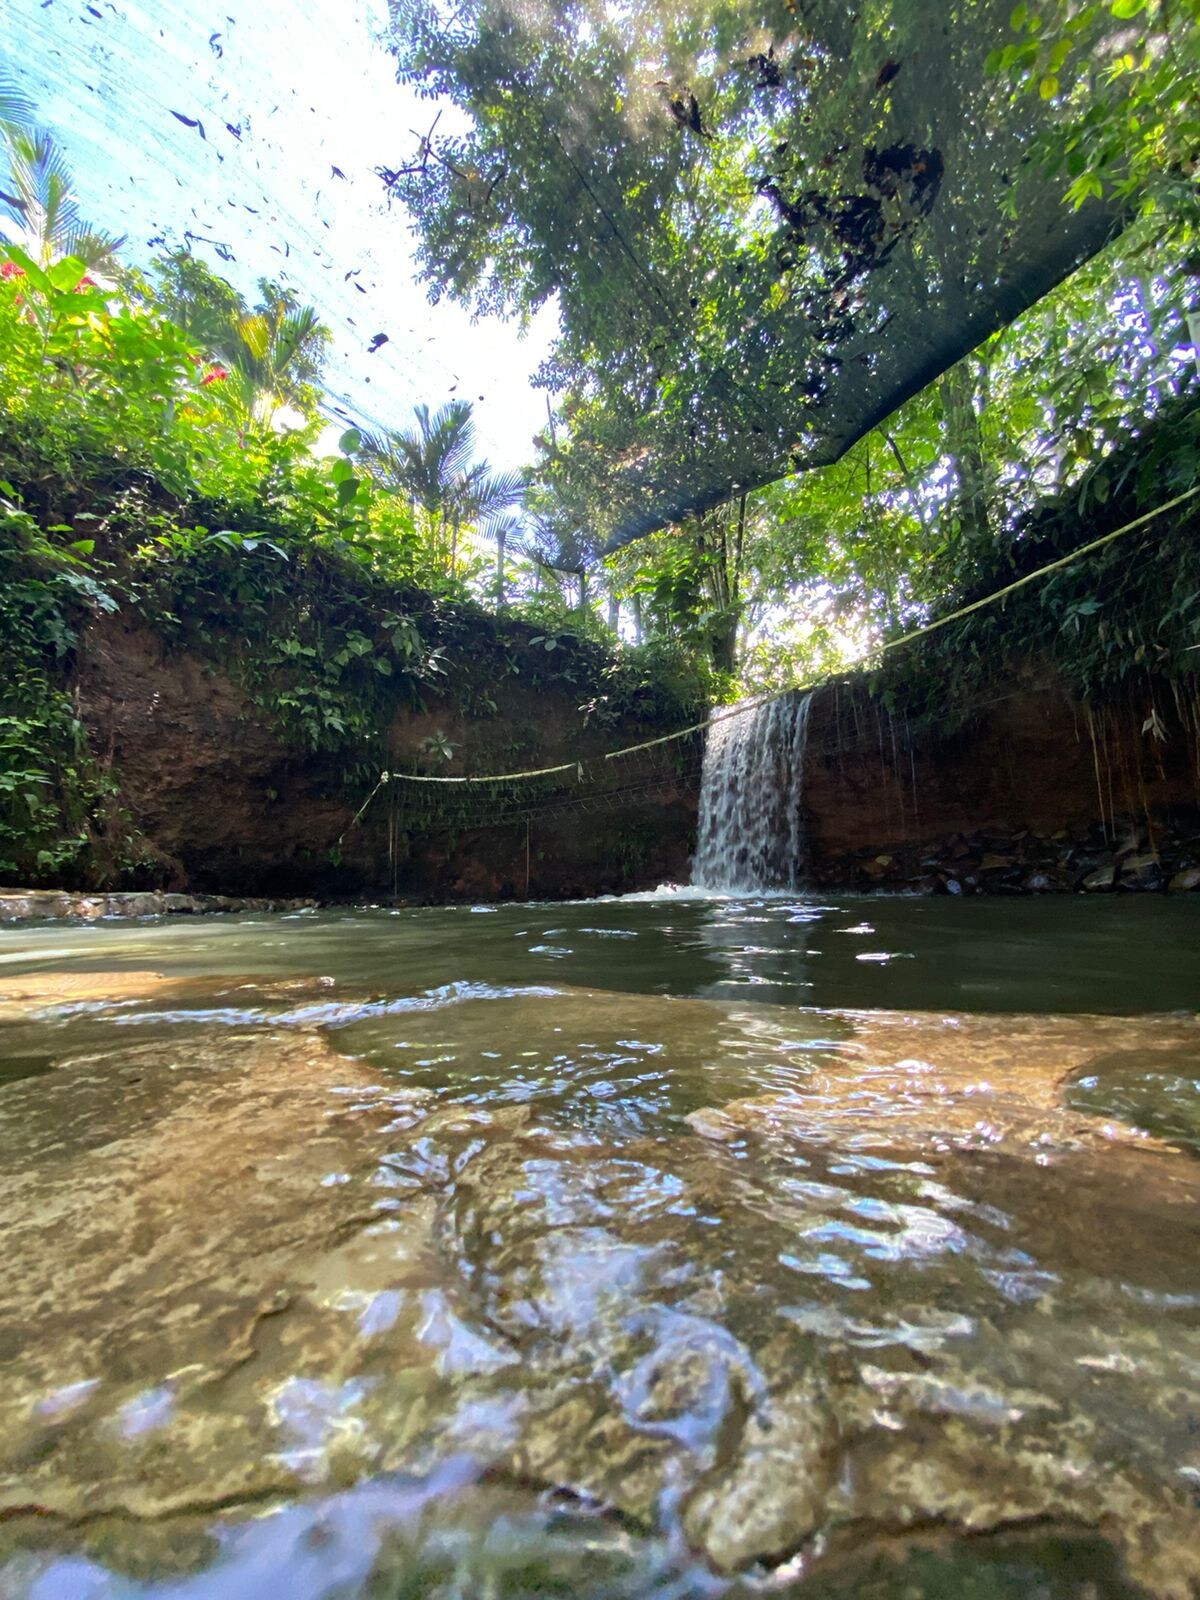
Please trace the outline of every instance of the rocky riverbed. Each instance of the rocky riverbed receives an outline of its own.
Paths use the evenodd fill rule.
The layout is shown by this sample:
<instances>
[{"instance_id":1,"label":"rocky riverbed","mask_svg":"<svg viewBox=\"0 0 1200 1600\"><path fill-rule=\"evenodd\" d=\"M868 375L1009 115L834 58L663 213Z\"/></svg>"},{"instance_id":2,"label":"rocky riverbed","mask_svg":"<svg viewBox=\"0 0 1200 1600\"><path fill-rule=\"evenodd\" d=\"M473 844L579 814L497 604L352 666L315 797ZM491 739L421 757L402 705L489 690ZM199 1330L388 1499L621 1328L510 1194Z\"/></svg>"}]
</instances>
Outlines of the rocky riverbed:
<instances>
[{"instance_id":1,"label":"rocky riverbed","mask_svg":"<svg viewBox=\"0 0 1200 1600\"><path fill-rule=\"evenodd\" d=\"M1193 1019L827 1012L803 1021L789 1008L562 988L469 991L395 1004L319 978L214 979L94 970L74 985L52 972L7 988L6 1040L18 1050L40 1037L51 1059L0 1094L0 1314L6 1375L0 1411L0 1596L257 1594L255 1573L302 1595L409 1593L717 1594L732 1585L812 1593L1190 1596L1200 1581L1200 1360L1192 1263L1200 1256L1200 1169L1187 1144L1106 1112L1096 1081L1200 1069L1200 1025ZM644 1087L663 1069L671 1100L651 1115ZM539 1562L567 1588L528 1588ZM1076 1587L1046 1587L1064 1559ZM928 1591L913 1573L943 1572Z\"/></svg>"},{"instance_id":2,"label":"rocky riverbed","mask_svg":"<svg viewBox=\"0 0 1200 1600\"><path fill-rule=\"evenodd\" d=\"M823 885L871 890L884 889L941 894L1018 894L1146 892L1186 893L1200 890L1200 820L1188 818L1173 824L1166 820L1152 830L1145 826L1127 825L1115 831L1098 825L1043 831L979 831L890 847L871 847L818 861L813 880Z\"/></svg>"},{"instance_id":3,"label":"rocky riverbed","mask_svg":"<svg viewBox=\"0 0 1200 1600\"><path fill-rule=\"evenodd\" d=\"M310 898L264 898L151 891L138 891L87 894L56 890L35 889L19 891L0 891L0 924L48 920L91 922L116 918L221 913L293 911L314 906L317 902Z\"/></svg>"}]
</instances>

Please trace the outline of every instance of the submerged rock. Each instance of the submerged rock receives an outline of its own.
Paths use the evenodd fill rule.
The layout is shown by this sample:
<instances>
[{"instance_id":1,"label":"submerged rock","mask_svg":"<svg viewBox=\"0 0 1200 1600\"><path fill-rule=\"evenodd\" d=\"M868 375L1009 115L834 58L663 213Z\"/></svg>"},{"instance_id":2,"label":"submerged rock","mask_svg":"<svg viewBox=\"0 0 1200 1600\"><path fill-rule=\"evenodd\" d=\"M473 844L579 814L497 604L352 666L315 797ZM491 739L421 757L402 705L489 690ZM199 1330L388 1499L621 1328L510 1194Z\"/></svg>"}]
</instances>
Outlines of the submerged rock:
<instances>
[{"instance_id":1,"label":"submerged rock","mask_svg":"<svg viewBox=\"0 0 1200 1600\"><path fill-rule=\"evenodd\" d=\"M156 972L143 970L119 971L88 970L79 972L44 971L25 974L6 974L0 978L0 1021L36 1015L45 1009L101 1002L114 1002L185 990L191 985L187 979L172 978Z\"/></svg>"},{"instance_id":2,"label":"submerged rock","mask_svg":"<svg viewBox=\"0 0 1200 1600\"><path fill-rule=\"evenodd\" d=\"M1182 1057L1200 1070L1200 1026L1192 1019L1158 1019L1145 1030L1119 1018L1071 1018L936 1016L877 1012L861 1017L845 1013L855 1026L851 1038L830 1048L828 1061L814 1068L797 1091L749 1098L694 1113L687 1120L704 1136L728 1141L742 1131L783 1132L797 1138L880 1133L889 1141L913 1142L928 1152L978 1148L1044 1149L1048 1153L1131 1144L1170 1150L1130 1120L1105 1120L1064 1105L1063 1085L1112 1047L1115 1060L1126 1054L1144 1070L1161 1057Z\"/></svg>"},{"instance_id":3,"label":"submerged rock","mask_svg":"<svg viewBox=\"0 0 1200 1600\"><path fill-rule=\"evenodd\" d=\"M1192 1019L860 1016L559 990L506 992L392 1017L372 1008L334 1037L375 1061L416 1060L409 1082L293 1026L174 1035L60 1060L52 1072L1 1094L0 1317L8 1365L0 1408L0 1502L10 1541L101 1549L104 1563L133 1571L170 1526L197 1530L225 1518L221 1560L266 1561L265 1504L286 1503L297 1537L333 1539L351 1593L367 1584L389 1516L415 1540L442 1504L485 1477L497 1495L554 1490L626 1530L734 1574L765 1566L829 1590L909 1539L973 1540L1026 1525L1083 1540L1099 1529L1146 1592L1181 1600L1200 1579L1196 1298L1179 1264L1200 1257L1200 1165L1144 1134L1061 1102L1066 1078L1126 1057L1176 1070L1200 1045ZM475 1063L433 1092L416 1081L438 1059ZM214 1555L194 1530L188 1562L203 1567ZM285 1537L271 1573L298 1558Z\"/></svg>"},{"instance_id":4,"label":"submerged rock","mask_svg":"<svg viewBox=\"0 0 1200 1600\"><path fill-rule=\"evenodd\" d=\"M0 1185L5 1247L0 1256L0 1316L7 1377L0 1402L0 1514L27 1509L72 1518L115 1510L145 1516L281 1489L297 1482L296 1462L269 1442L305 1431L297 1413L280 1411L279 1386L289 1382L289 1357L265 1360L274 1380L258 1390L246 1378L276 1341L271 1321L302 1306L311 1355L345 1318L321 1308L320 1273L350 1235L363 1237L358 1256L331 1269L337 1294L368 1293L394 1273L372 1265L379 1248L364 1230L373 1217L360 1192L328 1180L364 1164L360 1128L407 1115L413 1097L386 1091L316 1038L263 1032L138 1045L63 1062L48 1076L13 1085L0 1097L0 1131L8 1156Z\"/></svg>"}]
</instances>

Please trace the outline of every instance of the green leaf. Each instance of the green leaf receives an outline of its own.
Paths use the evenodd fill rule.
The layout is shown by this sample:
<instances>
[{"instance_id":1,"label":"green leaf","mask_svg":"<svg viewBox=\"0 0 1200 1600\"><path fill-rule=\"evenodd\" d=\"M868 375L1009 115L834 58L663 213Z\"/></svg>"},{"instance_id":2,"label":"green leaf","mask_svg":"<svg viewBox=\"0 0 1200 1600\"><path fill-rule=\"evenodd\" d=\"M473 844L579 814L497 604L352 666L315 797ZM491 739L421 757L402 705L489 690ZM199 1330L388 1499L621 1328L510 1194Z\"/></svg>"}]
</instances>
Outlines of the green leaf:
<instances>
[{"instance_id":1,"label":"green leaf","mask_svg":"<svg viewBox=\"0 0 1200 1600\"><path fill-rule=\"evenodd\" d=\"M1113 0L1112 9L1112 14L1115 18L1124 20L1134 18L1144 9L1148 0Z\"/></svg>"},{"instance_id":2,"label":"green leaf","mask_svg":"<svg viewBox=\"0 0 1200 1600\"><path fill-rule=\"evenodd\" d=\"M1040 97L1044 100L1052 100L1058 92L1059 86L1059 78L1054 75L1048 75L1042 79L1039 88Z\"/></svg>"},{"instance_id":3,"label":"green leaf","mask_svg":"<svg viewBox=\"0 0 1200 1600\"><path fill-rule=\"evenodd\" d=\"M68 255L50 267L47 275L53 288L60 293L67 293L74 290L82 277L86 274L86 265L82 259Z\"/></svg>"},{"instance_id":4,"label":"green leaf","mask_svg":"<svg viewBox=\"0 0 1200 1600\"><path fill-rule=\"evenodd\" d=\"M1103 197L1104 190L1102 181L1095 172L1089 171L1084 173L1072 183L1067 192L1067 197L1076 208L1082 205L1090 196Z\"/></svg>"},{"instance_id":5,"label":"green leaf","mask_svg":"<svg viewBox=\"0 0 1200 1600\"><path fill-rule=\"evenodd\" d=\"M339 506L344 507L354 499L359 487L359 480L352 476L339 482L337 486L337 495Z\"/></svg>"},{"instance_id":6,"label":"green leaf","mask_svg":"<svg viewBox=\"0 0 1200 1600\"><path fill-rule=\"evenodd\" d=\"M353 468L350 462L345 460L338 460L333 465L330 472L331 481L336 485L340 485L353 477Z\"/></svg>"},{"instance_id":7,"label":"green leaf","mask_svg":"<svg viewBox=\"0 0 1200 1600\"><path fill-rule=\"evenodd\" d=\"M270 327L266 317L261 314L254 314L243 317L238 323L238 331L251 354L259 361L266 360L270 346Z\"/></svg>"},{"instance_id":8,"label":"green leaf","mask_svg":"<svg viewBox=\"0 0 1200 1600\"><path fill-rule=\"evenodd\" d=\"M1015 31L1021 31L1024 27L1029 14L1029 8L1025 0L1021 1L1012 12L1010 20L1010 27Z\"/></svg>"},{"instance_id":9,"label":"green leaf","mask_svg":"<svg viewBox=\"0 0 1200 1600\"><path fill-rule=\"evenodd\" d=\"M362 434L357 428L351 428L343 433L339 441L339 448L344 454L351 455L360 450L362 445Z\"/></svg>"},{"instance_id":10,"label":"green leaf","mask_svg":"<svg viewBox=\"0 0 1200 1600\"><path fill-rule=\"evenodd\" d=\"M15 245L6 245L3 250L4 256L24 271L31 285L45 293L51 292L52 286L48 275L28 254Z\"/></svg>"},{"instance_id":11,"label":"green leaf","mask_svg":"<svg viewBox=\"0 0 1200 1600\"><path fill-rule=\"evenodd\" d=\"M70 548L82 555L91 555L95 549L95 539L81 539L71 543Z\"/></svg>"}]
</instances>

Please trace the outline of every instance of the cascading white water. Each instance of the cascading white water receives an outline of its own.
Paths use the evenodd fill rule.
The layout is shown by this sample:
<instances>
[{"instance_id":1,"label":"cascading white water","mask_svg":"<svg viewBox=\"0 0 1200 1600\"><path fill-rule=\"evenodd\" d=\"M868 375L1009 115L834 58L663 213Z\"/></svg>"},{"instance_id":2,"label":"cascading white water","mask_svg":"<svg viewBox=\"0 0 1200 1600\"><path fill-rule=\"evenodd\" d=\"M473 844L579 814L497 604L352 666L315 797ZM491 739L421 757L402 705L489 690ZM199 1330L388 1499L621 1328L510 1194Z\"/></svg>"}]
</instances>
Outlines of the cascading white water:
<instances>
[{"instance_id":1,"label":"cascading white water","mask_svg":"<svg viewBox=\"0 0 1200 1600\"><path fill-rule=\"evenodd\" d=\"M753 709L723 717L709 727L703 760L697 849L691 878L696 887L726 891L795 888L802 865L804 846L801 801L811 695L790 694Z\"/></svg>"}]
</instances>

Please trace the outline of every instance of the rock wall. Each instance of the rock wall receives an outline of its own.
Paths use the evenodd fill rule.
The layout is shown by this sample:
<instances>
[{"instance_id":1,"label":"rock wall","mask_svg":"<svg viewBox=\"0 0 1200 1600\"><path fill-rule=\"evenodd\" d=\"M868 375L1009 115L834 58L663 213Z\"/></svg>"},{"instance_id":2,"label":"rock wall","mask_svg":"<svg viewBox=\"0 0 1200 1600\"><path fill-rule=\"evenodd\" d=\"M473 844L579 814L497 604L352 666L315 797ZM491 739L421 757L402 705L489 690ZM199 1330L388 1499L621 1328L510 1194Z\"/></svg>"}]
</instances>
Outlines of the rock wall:
<instances>
[{"instance_id":1,"label":"rock wall","mask_svg":"<svg viewBox=\"0 0 1200 1600\"><path fill-rule=\"evenodd\" d=\"M1193 887L1200 883L1200 698L1194 690L1146 679L1095 711L1030 666L998 683L990 703L976 707L970 724L954 733L912 735L902 710L891 714L851 679L819 692L812 707L805 787L813 878L826 885L1007 893L1081 889Z\"/></svg>"},{"instance_id":2,"label":"rock wall","mask_svg":"<svg viewBox=\"0 0 1200 1600\"><path fill-rule=\"evenodd\" d=\"M146 625L128 616L102 619L85 636L76 667L75 697L94 752L110 765L119 785L119 802L143 841L144 864L129 886L232 895L398 896L428 899L583 896L636 889L686 877L695 819L694 786L649 761L624 767L619 795L585 813L573 807L571 792L526 790L527 798L556 806L546 817L510 816L502 825L486 826L486 801L468 826L451 816L445 826L413 815L411 792L394 783L381 788L357 822L354 817L374 787L381 767L411 772L422 765L422 741L439 734L484 772L582 759L667 730L632 720L589 728L579 686L568 681L553 692L517 677L493 686L494 709L486 716L465 716L450 699L426 694L421 711L398 699L382 755L349 769L344 760L295 748L213 656L171 646Z\"/></svg>"},{"instance_id":3,"label":"rock wall","mask_svg":"<svg viewBox=\"0 0 1200 1600\"><path fill-rule=\"evenodd\" d=\"M397 897L434 900L581 897L688 881L695 839L699 750L669 747L673 770L663 766L663 753L623 764L606 797L594 798L595 764L585 788L527 786L498 802L493 824L486 800L437 820L415 811L417 790L390 782L354 821L379 774L294 748L212 656L171 647L141 622L106 618L88 634L77 665L76 698L93 747L119 777L120 801L145 842L145 866L121 887L242 896ZM1200 695L1148 679L1097 711L1029 667L1004 679L967 725L953 732L913 733L902 711L887 712L861 679L848 679L817 692L811 714L804 791L811 880L826 887L1008 893L1200 886ZM515 678L496 685L489 715L466 715L447 698L427 697L421 711L397 702L382 758L394 770L413 771L428 736L441 734L480 771L599 758L618 745L670 730L631 720L589 728L577 684L550 692Z\"/></svg>"}]
</instances>

